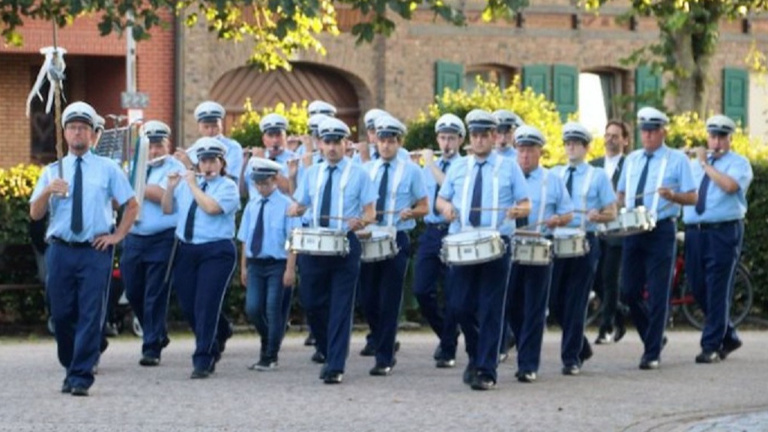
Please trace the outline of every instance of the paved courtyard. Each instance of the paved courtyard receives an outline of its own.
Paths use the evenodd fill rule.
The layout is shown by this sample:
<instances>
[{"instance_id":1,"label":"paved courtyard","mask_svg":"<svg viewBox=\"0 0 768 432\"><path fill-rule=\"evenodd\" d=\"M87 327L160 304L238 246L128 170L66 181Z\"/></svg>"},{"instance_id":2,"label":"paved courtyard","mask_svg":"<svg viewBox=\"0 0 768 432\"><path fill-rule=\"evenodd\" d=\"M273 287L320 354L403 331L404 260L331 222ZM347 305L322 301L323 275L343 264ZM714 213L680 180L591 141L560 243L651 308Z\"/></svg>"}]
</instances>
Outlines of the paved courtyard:
<instances>
[{"instance_id":1,"label":"paved courtyard","mask_svg":"<svg viewBox=\"0 0 768 432\"><path fill-rule=\"evenodd\" d=\"M401 332L399 336L402 345L394 372L389 378L368 376L374 360L357 355L363 344L363 335L356 332L343 385L325 386L317 377L320 368L309 360L312 350L302 345L305 333L289 333L281 353L279 370L272 372L247 371L258 350L255 334L239 333L229 344L216 373L209 380L189 380L193 339L187 335L176 335L164 354L162 366L144 369L137 364L141 341L132 337L114 338L102 359L96 382L89 398L78 398L59 393L63 372L56 361L54 341L48 338L33 340L3 339L0 344L0 431L417 431L457 431L476 430L521 431L680 431L692 432L731 431L768 431L768 331L743 332L744 347L722 364L696 365L692 360L698 352L698 332L671 331L660 371L640 371L637 366L641 352L640 340L633 331L618 344L595 347L595 356L585 366L582 376L568 377L560 375L558 330L546 332L540 381L531 385L516 382L514 357L499 366L499 387L489 392L474 392L462 383L461 374L466 361L462 354L455 369L435 369L431 357L436 340L427 332Z\"/></svg>"}]
</instances>

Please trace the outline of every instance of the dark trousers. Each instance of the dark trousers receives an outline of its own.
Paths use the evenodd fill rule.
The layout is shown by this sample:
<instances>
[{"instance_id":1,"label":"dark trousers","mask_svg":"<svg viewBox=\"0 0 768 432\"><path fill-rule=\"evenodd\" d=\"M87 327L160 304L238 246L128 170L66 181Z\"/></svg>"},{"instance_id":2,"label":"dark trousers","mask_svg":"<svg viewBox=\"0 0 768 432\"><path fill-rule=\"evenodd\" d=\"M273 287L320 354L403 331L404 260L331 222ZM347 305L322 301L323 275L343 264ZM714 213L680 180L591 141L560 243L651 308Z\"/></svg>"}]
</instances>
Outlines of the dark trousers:
<instances>
[{"instance_id":1,"label":"dark trousers","mask_svg":"<svg viewBox=\"0 0 768 432\"><path fill-rule=\"evenodd\" d=\"M537 372L539 368L546 318L546 314L552 271L552 264L539 266L513 263L511 268L509 282L508 319L511 329L516 338L518 371L523 372Z\"/></svg>"},{"instance_id":2,"label":"dark trousers","mask_svg":"<svg viewBox=\"0 0 768 432\"><path fill-rule=\"evenodd\" d=\"M676 225L674 219L666 219L658 222L652 231L629 236L624 239L622 262L622 300L629 307L631 316L644 345L643 359L650 361L659 360L661 352L664 333L668 316L671 279L676 251Z\"/></svg>"},{"instance_id":3,"label":"dark trousers","mask_svg":"<svg viewBox=\"0 0 768 432\"><path fill-rule=\"evenodd\" d=\"M350 232L346 235L349 241L350 253L342 257L305 255L300 268L300 294L310 326L317 342L316 349L326 357L327 372L343 372L348 354L352 327L352 316L357 280L359 275L361 250L359 241L354 233Z\"/></svg>"},{"instance_id":4,"label":"dark trousers","mask_svg":"<svg viewBox=\"0 0 768 432\"><path fill-rule=\"evenodd\" d=\"M730 317L730 310L736 267L739 261L743 239L743 220L726 226L701 230L687 227L685 233L685 271L688 284L697 302L705 314L706 318L701 340L701 347L704 352L714 352L720 349L724 341L737 341L738 337Z\"/></svg>"},{"instance_id":5,"label":"dark trousers","mask_svg":"<svg viewBox=\"0 0 768 432\"><path fill-rule=\"evenodd\" d=\"M464 334L469 360L469 366L474 368L482 375L496 381L503 321L510 266L509 238L504 237L506 248L503 257L481 264L450 267L448 278L450 296L449 307L459 323Z\"/></svg>"},{"instance_id":6,"label":"dark trousers","mask_svg":"<svg viewBox=\"0 0 768 432\"><path fill-rule=\"evenodd\" d=\"M286 259L247 259L247 285L245 310L248 320L255 326L261 337L261 344L260 357L277 360L278 354L285 330L284 302L286 289L283 285L283 278L286 268Z\"/></svg>"},{"instance_id":7,"label":"dark trousers","mask_svg":"<svg viewBox=\"0 0 768 432\"><path fill-rule=\"evenodd\" d=\"M438 283L442 283L444 294L445 305L449 296L447 289L448 285L445 281L447 267L440 258L440 253L443 239L447 233L448 229L447 225L440 227L428 224L425 230L419 239L419 245L415 258L413 286L413 292L418 302L422 316L426 319L431 328L440 340L440 347L444 357L450 359L455 358L458 338L458 324L446 306L440 306L438 295Z\"/></svg>"},{"instance_id":8,"label":"dark trousers","mask_svg":"<svg viewBox=\"0 0 768 432\"><path fill-rule=\"evenodd\" d=\"M403 295L403 288L410 252L410 241L407 233L399 230L396 235L396 240L399 251L394 257L381 261L361 264L360 273L360 279L362 303L371 332L371 341L375 349L376 364L380 366L392 366L394 362L394 347L398 325L398 321Z\"/></svg>"},{"instance_id":9,"label":"dark trousers","mask_svg":"<svg viewBox=\"0 0 768 432\"><path fill-rule=\"evenodd\" d=\"M555 258L554 262L551 289L551 312L563 331L561 346L561 360L564 366L581 366L581 361L579 357L583 344L587 342L584 335L587 303L600 255L599 243L593 233L586 233L590 251L584 256L568 258Z\"/></svg>"},{"instance_id":10,"label":"dark trousers","mask_svg":"<svg viewBox=\"0 0 768 432\"><path fill-rule=\"evenodd\" d=\"M140 321L143 332L142 354L159 358L163 346L167 339L166 319L170 290L165 278L174 242L174 230L170 229L153 235L143 236L129 234L124 241L120 262L121 276L126 295L134 314Z\"/></svg>"},{"instance_id":11,"label":"dark trousers","mask_svg":"<svg viewBox=\"0 0 768 432\"><path fill-rule=\"evenodd\" d=\"M191 244L179 242L173 269L173 287L177 294L181 308L195 335L196 347L193 357L193 365L196 370L211 371L220 353L220 347L217 338L223 302L234 271L237 253L233 240L222 240L201 244Z\"/></svg>"},{"instance_id":12,"label":"dark trousers","mask_svg":"<svg viewBox=\"0 0 768 432\"><path fill-rule=\"evenodd\" d=\"M90 247L73 247L53 242L46 250L46 264L48 271L46 287L50 302L51 315L54 322L59 362L66 370L66 381L70 386L89 388L94 382L93 369L98 361L102 336L102 327L106 309L107 284L112 267L112 250L98 251Z\"/></svg>"},{"instance_id":13,"label":"dark trousers","mask_svg":"<svg viewBox=\"0 0 768 432\"><path fill-rule=\"evenodd\" d=\"M615 325L623 325L623 315L621 310L619 301L620 295L620 273L623 247L622 249L623 240L619 238L613 239L609 239L601 238L599 241L601 253L595 277L594 286L594 290L600 298L601 302L600 331L604 333L609 333L613 331Z\"/></svg>"}]
</instances>

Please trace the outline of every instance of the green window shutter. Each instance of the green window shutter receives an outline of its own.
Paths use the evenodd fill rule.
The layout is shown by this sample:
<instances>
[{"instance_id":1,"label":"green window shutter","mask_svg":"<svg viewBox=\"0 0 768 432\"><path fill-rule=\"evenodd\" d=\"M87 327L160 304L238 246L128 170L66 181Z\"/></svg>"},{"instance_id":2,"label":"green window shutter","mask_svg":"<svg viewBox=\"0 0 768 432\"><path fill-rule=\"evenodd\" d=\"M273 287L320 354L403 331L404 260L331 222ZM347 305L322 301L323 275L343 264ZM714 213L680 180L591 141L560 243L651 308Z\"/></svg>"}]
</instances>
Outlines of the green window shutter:
<instances>
[{"instance_id":1,"label":"green window shutter","mask_svg":"<svg viewBox=\"0 0 768 432\"><path fill-rule=\"evenodd\" d=\"M528 87L532 88L534 92L544 95L547 99L551 99L551 92L550 77L551 69L549 65L528 65L523 67L523 76L522 81L524 89Z\"/></svg>"},{"instance_id":2,"label":"green window shutter","mask_svg":"<svg viewBox=\"0 0 768 432\"><path fill-rule=\"evenodd\" d=\"M748 103L749 81L748 73L745 69L723 68L722 91L722 106L723 114L729 117L744 127L748 125Z\"/></svg>"},{"instance_id":3,"label":"green window shutter","mask_svg":"<svg viewBox=\"0 0 768 432\"><path fill-rule=\"evenodd\" d=\"M650 67L644 66L640 66L635 71L635 113L644 106L661 104L661 89L662 81L660 73L654 73ZM640 129L635 126L634 143L634 148L640 148L641 144Z\"/></svg>"},{"instance_id":4,"label":"green window shutter","mask_svg":"<svg viewBox=\"0 0 768 432\"><path fill-rule=\"evenodd\" d=\"M464 67L460 64L441 61L437 61L435 64L435 95L441 95L446 87L455 90L462 89L464 78Z\"/></svg>"},{"instance_id":5,"label":"green window shutter","mask_svg":"<svg viewBox=\"0 0 768 432\"><path fill-rule=\"evenodd\" d=\"M568 115L578 111L578 71L576 67L565 65L553 65L553 101L556 105L562 121L567 121Z\"/></svg>"}]
</instances>

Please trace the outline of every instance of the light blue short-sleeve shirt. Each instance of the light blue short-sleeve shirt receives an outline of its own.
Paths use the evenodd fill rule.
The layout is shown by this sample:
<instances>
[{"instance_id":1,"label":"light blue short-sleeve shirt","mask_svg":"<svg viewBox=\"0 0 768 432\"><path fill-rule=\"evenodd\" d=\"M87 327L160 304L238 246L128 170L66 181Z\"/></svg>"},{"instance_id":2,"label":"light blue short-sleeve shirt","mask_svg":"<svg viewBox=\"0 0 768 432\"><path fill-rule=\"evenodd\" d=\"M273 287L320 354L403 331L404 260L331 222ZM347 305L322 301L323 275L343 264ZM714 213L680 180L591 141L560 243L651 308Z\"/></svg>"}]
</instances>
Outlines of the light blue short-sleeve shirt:
<instances>
[{"instance_id":1,"label":"light blue short-sleeve shirt","mask_svg":"<svg viewBox=\"0 0 768 432\"><path fill-rule=\"evenodd\" d=\"M547 169L542 167L538 167L530 173L527 179L531 202L531 211L528 217L528 224L536 224L536 230L545 233L549 233L548 228L542 222L548 220L554 215L562 215L570 213L574 210L572 201L566 190L562 179ZM546 194L544 199L542 199L542 191ZM542 205L544 206L542 216Z\"/></svg>"},{"instance_id":2,"label":"light blue short-sleeve shirt","mask_svg":"<svg viewBox=\"0 0 768 432\"><path fill-rule=\"evenodd\" d=\"M518 202L529 198L529 190L525 177L516 161L492 152L480 168L474 157L466 157L451 165L439 192L439 196L451 202L458 213L458 217L450 226L449 233L456 233L462 230L461 220L465 222L464 226L465 230L471 227L468 220L470 211L473 192L478 170L482 168L482 208L489 209L496 207L496 211L490 210L482 211L479 228L486 228L497 229L503 235L510 236L513 231L513 224L506 220L506 209L513 206ZM498 179L498 198L494 198L494 171ZM464 198L465 182L469 182L465 202ZM496 226L492 225L493 213L496 213ZM472 170L468 173L470 163Z\"/></svg>"},{"instance_id":3,"label":"light blue short-sleeve shirt","mask_svg":"<svg viewBox=\"0 0 768 432\"><path fill-rule=\"evenodd\" d=\"M52 195L49 201L50 218L45 238L55 237L71 242L92 242L96 236L108 234L114 229L114 220L112 198L122 205L135 196L134 192L126 175L115 161L86 151L82 157L81 167L83 183L83 230L77 234L71 231L71 220L77 156L69 154L62 159L44 168L31 197L30 202L34 201L42 194L44 189L58 176L58 164L63 162L64 179L69 183L69 191L67 197Z\"/></svg>"},{"instance_id":4,"label":"light blue short-sleeve shirt","mask_svg":"<svg viewBox=\"0 0 768 432\"><path fill-rule=\"evenodd\" d=\"M275 190L267 197L267 201L262 204L262 196L258 195L249 201L243 213L238 231L237 238L245 244L246 258L264 258L287 259L287 253L284 248L292 230L301 226L299 218L287 216L287 211L292 203L291 199L283 194L279 190ZM258 256L254 257L251 250L255 228L262 205L264 208L263 218L264 232L261 251Z\"/></svg>"},{"instance_id":5,"label":"light blue short-sleeve shirt","mask_svg":"<svg viewBox=\"0 0 768 432\"><path fill-rule=\"evenodd\" d=\"M244 159L242 146L236 141L223 135L219 135L215 138L227 146L227 152L225 155L225 159L227 164L226 169L226 173L235 180L237 184L243 165L243 161Z\"/></svg>"},{"instance_id":6,"label":"light blue short-sleeve shirt","mask_svg":"<svg viewBox=\"0 0 768 432\"><path fill-rule=\"evenodd\" d=\"M746 194L753 178L753 171L749 160L742 156L730 151L719 158L713 161L713 167L722 173L730 177L739 184L739 188L737 192L729 194L722 190L714 181L710 181L705 199L705 211L701 214L696 213L695 206L683 206L683 219L685 223L710 223L723 222L741 219L745 217L747 210ZM695 160L690 163L695 184L700 185L705 173L699 162Z\"/></svg>"},{"instance_id":7,"label":"light blue short-sleeve shirt","mask_svg":"<svg viewBox=\"0 0 768 432\"><path fill-rule=\"evenodd\" d=\"M141 206L140 216L130 231L131 234L142 235L152 235L173 228L177 226L178 213L167 214L163 213L161 204L144 199ZM146 182L147 185L157 185L165 189L167 181L167 176L172 173L183 173L187 170L182 163L172 157L167 157L160 166L152 167L148 167L149 173Z\"/></svg>"},{"instance_id":8,"label":"light blue short-sleeve shirt","mask_svg":"<svg viewBox=\"0 0 768 432\"><path fill-rule=\"evenodd\" d=\"M588 210L599 210L617 201L617 199L610 180L603 168L594 167L585 162L581 162L573 173L571 200L575 210L572 221L566 226L577 228L583 228L588 232L593 232L597 230L597 224L586 220ZM560 165L552 169L553 174L561 178L565 185L568 175L568 166ZM589 184L586 183L589 178Z\"/></svg>"},{"instance_id":9,"label":"light blue short-sleeve shirt","mask_svg":"<svg viewBox=\"0 0 768 432\"><path fill-rule=\"evenodd\" d=\"M440 212L435 213L435 200L436 194L439 190L440 185L438 185L432 172L431 168L425 166L422 169L425 187L426 187L429 206L428 214L424 218L424 222L432 224L443 224L447 222ZM460 160L463 157L455 154L451 159L447 160L441 157L435 163L436 166L446 173L450 167L452 165Z\"/></svg>"},{"instance_id":10,"label":"light blue short-sleeve shirt","mask_svg":"<svg viewBox=\"0 0 768 432\"><path fill-rule=\"evenodd\" d=\"M372 179L374 189L378 191L385 171L383 163L389 163L387 189L387 195L385 203L385 210L390 210L391 206L392 189L394 185L397 171L402 168L402 174L396 190L394 204L394 212L392 216L393 225L399 231L409 231L416 227L416 222L413 218L406 221L400 220L400 211L412 207L417 201L427 197L427 192L421 170L415 163L395 157L392 161L379 160L366 163L363 168L372 176L375 171L375 179ZM389 219L389 214L384 214L381 222L377 223L378 226L387 226Z\"/></svg>"},{"instance_id":11,"label":"light blue short-sleeve shirt","mask_svg":"<svg viewBox=\"0 0 768 432\"><path fill-rule=\"evenodd\" d=\"M240 199L237 186L233 180L227 177L218 176L209 181L198 179L199 186L207 182L205 193L213 198L222 209L222 213L213 215L207 213L198 206L195 213L194 222L194 236L189 243L196 244L202 244L220 240L234 239L235 233L235 214L240 206ZM178 223L176 229L176 236L182 241L186 242L184 238L187 216L194 197L188 184L183 179L173 192L176 204L174 210L178 212Z\"/></svg>"}]
</instances>

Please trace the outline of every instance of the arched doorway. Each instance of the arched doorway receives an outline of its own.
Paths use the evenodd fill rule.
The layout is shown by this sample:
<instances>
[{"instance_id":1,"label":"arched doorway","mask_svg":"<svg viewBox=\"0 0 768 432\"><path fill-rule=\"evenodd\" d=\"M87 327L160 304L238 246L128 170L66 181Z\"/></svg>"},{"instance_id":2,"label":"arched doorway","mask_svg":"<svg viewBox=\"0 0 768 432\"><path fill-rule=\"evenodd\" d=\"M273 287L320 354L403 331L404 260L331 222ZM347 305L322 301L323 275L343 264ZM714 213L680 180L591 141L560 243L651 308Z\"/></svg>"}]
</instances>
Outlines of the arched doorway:
<instances>
[{"instance_id":1,"label":"arched doorway","mask_svg":"<svg viewBox=\"0 0 768 432\"><path fill-rule=\"evenodd\" d=\"M266 107L272 107L281 102L289 106L294 102L298 104L305 100L310 101L318 99L334 104L338 111L337 116L351 126L357 126L360 113L359 96L351 82L339 70L309 63L294 64L292 71L278 70L265 73L247 66L234 69L222 75L211 90L211 99L220 102L227 110L225 129L229 128L244 111L243 106L247 98L250 98L254 110L259 111Z\"/></svg>"}]
</instances>

